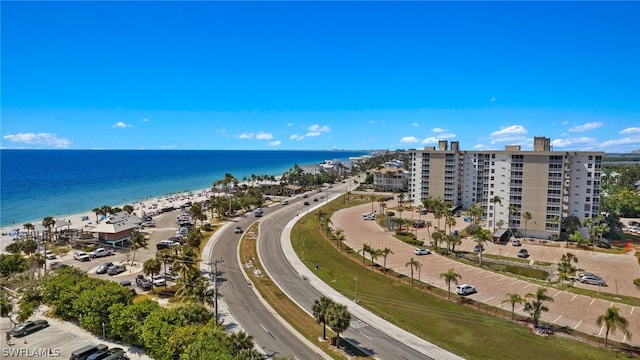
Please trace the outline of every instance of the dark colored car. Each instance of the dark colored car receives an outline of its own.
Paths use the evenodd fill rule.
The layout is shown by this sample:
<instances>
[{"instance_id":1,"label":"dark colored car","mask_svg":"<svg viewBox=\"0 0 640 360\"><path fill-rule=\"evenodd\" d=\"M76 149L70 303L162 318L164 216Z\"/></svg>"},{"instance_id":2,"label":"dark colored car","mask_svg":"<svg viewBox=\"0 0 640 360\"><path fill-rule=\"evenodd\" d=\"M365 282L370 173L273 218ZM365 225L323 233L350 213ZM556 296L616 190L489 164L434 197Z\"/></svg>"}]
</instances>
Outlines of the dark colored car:
<instances>
[{"instance_id":1,"label":"dark colored car","mask_svg":"<svg viewBox=\"0 0 640 360\"><path fill-rule=\"evenodd\" d=\"M305 200L304 205L308 205L307 206L311 204L307 201L306 202Z\"/></svg>"},{"instance_id":2,"label":"dark colored car","mask_svg":"<svg viewBox=\"0 0 640 360\"><path fill-rule=\"evenodd\" d=\"M107 273L109 267L113 266L113 263L111 262L107 262L102 264L96 269L96 273L99 274L103 274Z\"/></svg>"},{"instance_id":3,"label":"dark colored car","mask_svg":"<svg viewBox=\"0 0 640 360\"><path fill-rule=\"evenodd\" d=\"M529 256L529 254L527 250L525 249L520 249L517 255L520 258L528 258Z\"/></svg>"},{"instance_id":4,"label":"dark colored car","mask_svg":"<svg viewBox=\"0 0 640 360\"><path fill-rule=\"evenodd\" d=\"M45 320L37 320L33 321L27 321L20 324L15 327L6 333L14 337L20 337L25 336L31 333L45 328L49 326L48 322Z\"/></svg>"},{"instance_id":5,"label":"dark colored car","mask_svg":"<svg viewBox=\"0 0 640 360\"><path fill-rule=\"evenodd\" d=\"M136 276L136 285L140 288L145 291L151 290L152 286L152 284L150 280L144 277L144 275L140 274Z\"/></svg>"},{"instance_id":6,"label":"dark colored car","mask_svg":"<svg viewBox=\"0 0 640 360\"><path fill-rule=\"evenodd\" d=\"M132 285L131 281L127 280L124 280L120 282L120 285L126 287L134 296L137 294L135 290Z\"/></svg>"}]
</instances>

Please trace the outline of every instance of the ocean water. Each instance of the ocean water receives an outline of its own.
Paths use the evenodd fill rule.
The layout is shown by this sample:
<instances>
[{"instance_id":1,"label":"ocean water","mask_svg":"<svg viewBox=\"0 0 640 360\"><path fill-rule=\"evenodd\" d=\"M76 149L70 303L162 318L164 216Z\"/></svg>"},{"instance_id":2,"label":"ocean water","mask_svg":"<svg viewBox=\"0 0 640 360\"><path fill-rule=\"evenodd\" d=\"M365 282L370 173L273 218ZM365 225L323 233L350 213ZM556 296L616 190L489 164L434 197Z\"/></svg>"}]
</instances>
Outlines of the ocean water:
<instances>
[{"instance_id":1,"label":"ocean water","mask_svg":"<svg viewBox=\"0 0 640 360\"><path fill-rule=\"evenodd\" d=\"M104 205L118 206L186 190L198 190L211 187L214 181L222 179L227 172L239 179L250 178L252 174L278 176L295 165L306 165L319 163L325 160L338 160L347 161L349 157L365 155L365 151L293 151L277 150L273 151L233 150L74 150L0 150L0 226L21 225L27 222L40 221L46 216L61 217L87 211Z\"/></svg>"}]
</instances>

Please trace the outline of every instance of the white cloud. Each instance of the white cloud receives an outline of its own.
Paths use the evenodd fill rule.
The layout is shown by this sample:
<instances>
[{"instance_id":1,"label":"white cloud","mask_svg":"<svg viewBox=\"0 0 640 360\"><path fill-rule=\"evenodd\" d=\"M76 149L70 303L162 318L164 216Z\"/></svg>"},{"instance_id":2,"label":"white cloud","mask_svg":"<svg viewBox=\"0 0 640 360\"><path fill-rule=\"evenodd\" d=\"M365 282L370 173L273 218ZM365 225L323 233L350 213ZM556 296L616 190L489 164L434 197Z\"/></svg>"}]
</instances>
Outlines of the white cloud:
<instances>
[{"instance_id":1,"label":"white cloud","mask_svg":"<svg viewBox=\"0 0 640 360\"><path fill-rule=\"evenodd\" d=\"M567 130L570 132L582 132L596 129L605 125L601 122L587 122L585 124L573 127Z\"/></svg>"},{"instance_id":2,"label":"white cloud","mask_svg":"<svg viewBox=\"0 0 640 360\"><path fill-rule=\"evenodd\" d=\"M494 95L492 98L491 96L490 102L495 102L496 101L496 97Z\"/></svg>"},{"instance_id":3,"label":"white cloud","mask_svg":"<svg viewBox=\"0 0 640 360\"><path fill-rule=\"evenodd\" d=\"M567 120L561 122L563 123L560 123L564 126L568 125L569 123L569 121L565 121Z\"/></svg>"},{"instance_id":4,"label":"white cloud","mask_svg":"<svg viewBox=\"0 0 640 360\"><path fill-rule=\"evenodd\" d=\"M415 122L414 122L410 125L414 127L418 127L421 125L419 123Z\"/></svg>"},{"instance_id":5,"label":"white cloud","mask_svg":"<svg viewBox=\"0 0 640 360\"><path fill-rule=\"evenodd\" d=\"M281 145L281 141L277 140L278 141L272 141L268 143L268 146L279 146Z\"/></svg>"},{"instance_id":6,"label":"white cloud","mask_svg":"<svg viewBox=\"0 0 640 360\"><path fill-rule=\"evenodd\" d=\"M147 118L142 118L141 121L144 122L148 122L151 121Z\"/></svg>"},{"instance_id":7,"label":"white cloud","mask_svg":"<svg viewBox=\"0 0 640 360\"><path fill-rule=\"evenodd\" d=\"M640 133L640 127L629 127L631 128L627 128L620 131L619 134L636 134Z\"/></svg>"},{"instance_id":8,"label":"white cloud","mask_svg":"<svg viewBox=\"0 0 640 360\"><path fill-rule=\"evenodd\" d=\"M52 146L56 148L67 148L71 144L70 140L62 138L58 138L55 134L47 133L20 133L16 134L9 134L4 136L3 138L11 142L18 143L22 143L32 145L39 145Z\"/></svg>"},{"instance_id":9,"label":"white cloud","mask_svg":"<svg viewBox=\"0 0 640 360\"><path fill-rule=\"evenodd\" d=\"M304 139L304 136L296 134L294 134L290 136L290 139L293 140L300 140Z\"/></svg>"},{"instance_id":10,"label":"white cloud","mask_svg":"<svg viewBox=\"0 0 640 360\"><path fill-rule=\"evenodd\" d=\"M238 134L237 138L242 139L253 139L254 137L254 133L243 133L239 135Z\"/></svg>"},{"instance_id":11,"label":"white cloud","mask_svg":"<svg viewBox=\"0 0 640 360\"><path fill-rule=\"evenodd\" d=\"M293 126L293 123L287 123L286 126L289 127Z\"/></svg>"},{"instance_id":12,"label":"white cloud","mask_svg":"<svg viewBox=\"0 0 640 360\"><path fill-rule=\"evenodd\" d=\"M272 134L263 132L259 132L256 136L256 139L261 140L269 140L273 139L273 138Z\"/></svg>"},{"instance_id":13,"label":"white cloud","mask_svg":"<svg viewBox=\"0 0 640 360\"><path fill-rule=\"evenodd\" d=\"M307 137L315 137L321 135L321 133L319 132L309 132L304 135Z\"/></svg>"},{"instance_id":14,"label":"white cloud","mask_svg":"<svg viewBox=\"0 0 640 360\"><path fill-rule=\"evenodd\" d=\"M433 129L432 128L432 132L437 133L445 132L446 130L441 128L437 128L437 127Z\"/></svg>"},{"instance_id":15,"label":"white cloud","mask_svg":"<svg viewBox=\"0 0 640 360\"><path fill-rule=\"evenodd\" d=\"M306 129L311 133L315 133L330 132L330 130L329 126L323 125L315 124Z\"/></svg>"},{"instance_id":16,"label":"white cloud","mask_svg":"<svg viewBox=\"0 0 640 360\"><path fill-rule=\"evenodd\" d=\"M413 136L406 136L401 138L400 143L405 144L407 144L416 143L420 141L419 139Z\"/></svg>"},{"instance_id":17,"label":"white cloud","mask_svg":"<svg viewBox=\"0 0 640 360\"><path fill-rule=\"evenodd\" d=\"M121 121L120 121L111 126L114 128L123 128L132 127L132 125L130 124L125 123Z\"/></svg>"},{"instance_id":18,"label":"white cloud","mask_svg":"<svg viewBox=\"0 0 640 360\"><path fill-rule=\"evenodd\" d=\"M178 147L175 145L164 145L160 147L163 149L168 150L172 149L176 149Z\"/></svg>"},{"instance_id":19,"label":"white cloud","mask_svg":"<svg viewBox=\"0 0 640 360\"><path fill-rule=\"evenodd\" d=\"M493 132L490 136L495 137L505 136L522 135L527 133L527 129L520 125L511 125L513 126L504 127L497 131Z\"/></svg>"},{"instance_id":20,"label":"white cloud","mask_svg":"<svg viewBox=\"0 0 640 360\"><path fill-rule=\"evenodd\" d=\"M438 142L438 138L434 137L429 137L424 139L423 139L421 143L423 145L431 143L436 143Z\"/></svg>"},{"instance_id":21,"label":"white cloud","mask_svg":"<svg viewBox=\"0 0 640 360\"><path fill-rule=\"evenodd\" d=\"M502 143L520 144L526 141L526 137L524 136L527 132L526 128L520 125L511 125L513 126L504 127L497 131L492 132L489 137L493 138L490 141L491 144Z\"/></svg>"},{"instance_id":22,"label":"white cloud","mask_svg":"<svg viewBox=\"0 0 640 360\"><path fill-rule=\"evenodd\" d=\"M596 139L588 137L578 137L578 138L556 139L551 142L551 144L554 148L557 147L561 147L559 148L565 147L582 144L592 144L596 142Z\"/></svg>"},{"instance_id":23,"label":"white cloud","mask_svg":"<svg viewBox=\"0 0 640 360\"><path fill-rule=\"evenodd\" d=\"M600 147L605 148L609 148L614 146L625 145L631 145L640 146L640 136L633 136L631 137L627 137L619 139L612 140L606 141L600 144Z\"/></svg>"},{"instance_id":24,"label":"white cloud","mask_svg":"<svg viewBox=\"0 0 640 360\"><path fill-rule=\"evenodd\" d=\"M474 146L473 145L473 149L478 150L484 150L489 148L489 147L483 144L478 144Z\"/></svg>"}]
</instances>

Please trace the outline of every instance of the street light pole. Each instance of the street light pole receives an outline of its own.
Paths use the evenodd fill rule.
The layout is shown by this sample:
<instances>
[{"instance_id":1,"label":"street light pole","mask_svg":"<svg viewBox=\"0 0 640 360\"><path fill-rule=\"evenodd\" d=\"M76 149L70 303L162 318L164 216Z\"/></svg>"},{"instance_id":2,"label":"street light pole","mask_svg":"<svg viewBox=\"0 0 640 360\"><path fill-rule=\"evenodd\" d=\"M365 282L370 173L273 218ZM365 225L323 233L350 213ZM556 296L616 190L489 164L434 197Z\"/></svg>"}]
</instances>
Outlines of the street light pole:
<instances>
[{"instance_id":1,"label":"street light pole","mask_svg":"<svg viewBox=\"0 0 640 360\"><path fill-rule=\"evenodd\" d=\"M358 300L357 285L357 274L354 279L355 279L355 296L354 300L357 304Z\"/></svg>"}]
</instances>

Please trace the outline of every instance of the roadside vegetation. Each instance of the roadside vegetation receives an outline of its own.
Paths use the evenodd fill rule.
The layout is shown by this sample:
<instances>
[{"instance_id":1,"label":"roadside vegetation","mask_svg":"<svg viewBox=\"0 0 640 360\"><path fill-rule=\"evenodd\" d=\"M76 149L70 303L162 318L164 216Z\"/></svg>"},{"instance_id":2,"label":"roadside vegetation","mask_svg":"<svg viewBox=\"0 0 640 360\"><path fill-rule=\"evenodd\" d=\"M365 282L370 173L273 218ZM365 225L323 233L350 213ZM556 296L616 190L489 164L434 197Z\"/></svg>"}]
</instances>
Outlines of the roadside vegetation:
<instances>
[{"instance_id":1,"label":"roadside vegetation","mask_svg":"<svg viewBox=\"0 0 640 360\"><path fill-rule=\"evenodd\" d=\"M331 214L343 207L364 204L367 200L352 196L346 205L341 201L333 201L320 210L307 215L301 222L301 234L306 240L304 246L304 262L310 268L320 263L319 269L313 271L317 276L349 298L357 298L361 305L392 323L459 355L470 359L493 358L527 358L534 352L536 357L552 359L608 359L615 355L608 350L592 346L561 336L544 337L534 335L527 326L521 326L529 320L516 315L516 322L509 321L512 312L502 309L492 308L458 296L451 296L456 301L447 301L447 292L420 282L415 286L411 286L411 279L373 264L368 260L362 265L362 256L343 246L339 238L341 234L333 234L329 231L328 224ZM293 240L292 245L301 257L302 247ZM359 279L356 292L354 280L355 276ZM578 335L567 330L568 336L574 337ZM538 311L545 306L542 300ZM318 223L323 231L318 232Z\"/></svg>"}]
</instances>

